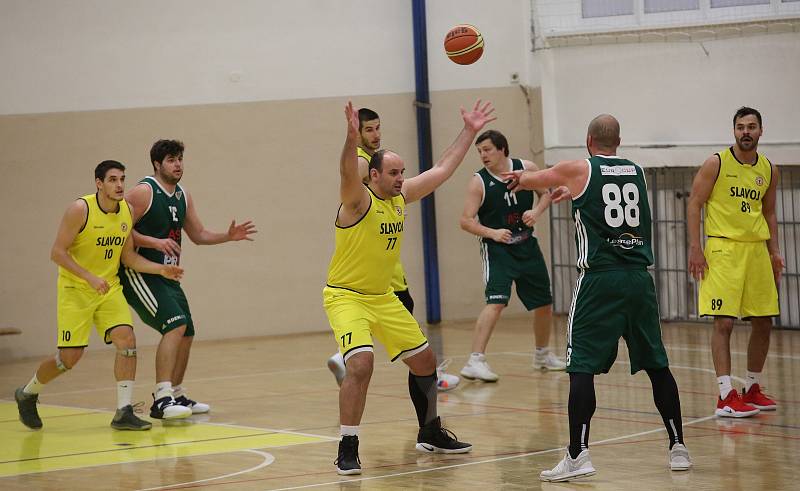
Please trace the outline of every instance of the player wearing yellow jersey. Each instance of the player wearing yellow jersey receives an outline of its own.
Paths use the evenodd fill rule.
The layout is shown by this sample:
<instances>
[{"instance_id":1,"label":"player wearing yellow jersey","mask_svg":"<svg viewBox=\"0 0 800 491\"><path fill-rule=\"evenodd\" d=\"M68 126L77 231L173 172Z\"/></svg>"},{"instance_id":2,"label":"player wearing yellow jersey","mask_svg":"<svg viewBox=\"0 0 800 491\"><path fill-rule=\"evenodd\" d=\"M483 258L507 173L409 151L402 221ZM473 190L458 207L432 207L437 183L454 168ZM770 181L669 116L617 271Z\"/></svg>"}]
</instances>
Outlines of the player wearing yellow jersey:
<instances>
[{"instance_id":1,"label":"player wearing yellow jersey","mask_svg":"<svg viewBox=\"0 0 800 491\"><path fill-rule=\"evenodd\" d=\"M381 124L379 115L373 110L361 107L358 111L360 143L357 148L358 172L365 184L369 184L369 164L373 154L380 149L381 141ZM408 311L413 315L414 301L410 293L406 279L402 261L398 260L395 265L391 285L394 292ZM450 361L445 359L437 368L437 387L439 391L446 391L454 389L460 382L460 377L444 372ZM342 354L338 351L327 360L328 367L335 377L337 383L340 387L346 373L346 369Z\"/></svg>"},{"instance_id":2,"label":"player wearing yellow jersey","mask_svg":"<svg viewBox=\"0 0 800 491\"><path fill-rule=\"evenodd\" d=\"M359 138L358 115L349 102L345 109L348 130L340 162L340 204L336 221L336 246L328 271L327 284L323 292L325 310L347 366L347 374L342 383L339 398L341 438L336 464L339 475L359 474L361 470L358 454L358 430L374 365L373 337L382 342L392 360L402 359L409 367L409 392L417 414L419 426L416 448L424 452L463 453L471 450L471 444L460 442L443 427L437 414L436 359L416 321L394 294L390 286L394 265L399 257L402 244L405 206L430 194L450 177L461 162L472 140L483 126L493 120L491 104L478 102L471 112L461 111L465 127L432 168L412 178L403 179L404 163L394 152L380 150L373 155L369 167L370 182L365 186L358 172L357 145Z\"/></svg>"},{"instance_id":3,"label":"player wearing yellow jersey","mask_svg":"<svg viewBox=\"0 0 800 491\"><path fill-rule=\"evenodd\" d=\"M699 315L714 317L714 327L711 341L713 357L720 393L715 414L724 417L749 417L763 410L775 410L776 403L761 392L760 377L768 353L772 323L771 317L779 314L777 288L784 262L779 252L777 222L775 210L776 192L779 177L778 168L757 152L758 141L763 132L761 114L753 108L742 107L734 114L733 123L735 145L708 158L697 173L693 183L687 214L689 230L689 271L700 282ZM734 318L750 319L752 327L748 346L746 384L741 397L731 384L730 339ZM700 212L705 205L705 252L701 245Z\"/></svg>"},{"instance_id":4,"label":"player wearing yellow jersey","mask_svg":"<svg viewBox=\"0 0 800 491\"><path fill-rule=\"evenodd\" d=\"M148 430L152 424L135 416L131 403L136 367L136 346L131 317L117 274L120 262L138 271L161 275L173 279L179 279L184 271L178 266L156 264L134 252L132 240L128 240L132 230L132 211L124 199L124 165L116 161L107 160L100 163L95 170L96 194L83 196L68 207L60 225L50 258L59 266L58 289L58 350L55 356L43 361L30 382L16 390L15 395L21 421L32 430L43 427L36 406L39 394L44 385L73 367L79 360L89 340L92 322L106 344L114 344L117 350L114 370L117 383L118 405L111 427L121 430Z\"/></svg>"}]
</instances>

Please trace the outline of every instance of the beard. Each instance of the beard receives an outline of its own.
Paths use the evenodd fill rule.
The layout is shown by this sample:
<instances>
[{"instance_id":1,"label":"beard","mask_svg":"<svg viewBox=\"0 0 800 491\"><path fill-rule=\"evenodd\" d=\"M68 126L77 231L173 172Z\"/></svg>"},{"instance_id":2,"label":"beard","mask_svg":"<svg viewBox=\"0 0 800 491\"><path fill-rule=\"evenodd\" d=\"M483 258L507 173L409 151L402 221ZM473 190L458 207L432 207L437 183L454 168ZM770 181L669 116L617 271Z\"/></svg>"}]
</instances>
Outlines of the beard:
<instances>
[{"instance_id":1,"label":"beard","mask_svg":"<svg viewBox=\"0 0 800 491\"><path fill-rule=\"evenodd\" d=\"M741 139L737 140L737 145L741 150L745 151L749 151L756 148L758 140L753 138L747 139L749 140Z\"/></svg>"},{"instance_id":2,"label":"beard","mask_svg":"<svg viewBox=\"0 0 800 491\"><path fill-rule=\"evenodd\" d=\"M180 180L180 177L175 177L171 175L159 170L158 173L158 177L164 182L170 185L177 185Z\"/></svg>"}]
</instances>

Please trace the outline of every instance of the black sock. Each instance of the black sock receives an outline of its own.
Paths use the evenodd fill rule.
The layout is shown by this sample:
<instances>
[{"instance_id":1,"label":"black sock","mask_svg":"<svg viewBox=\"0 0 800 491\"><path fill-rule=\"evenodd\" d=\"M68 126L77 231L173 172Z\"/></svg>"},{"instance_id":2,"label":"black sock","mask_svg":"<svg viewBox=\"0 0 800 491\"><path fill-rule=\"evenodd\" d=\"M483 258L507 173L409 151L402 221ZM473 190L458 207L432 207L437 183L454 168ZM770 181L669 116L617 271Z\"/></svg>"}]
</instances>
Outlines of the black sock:
<instances>
[{"instance_id":1,"label":"black sock","mask_svg":"<svg viewBox=\"0 0 800 491\"><path fill-rule=\"evenodd\" d=\"M570 387L568 407L570 436L569 453L573 459L577 457L583 449L588 449L590 422L596 407L596 401L593 380L594 375L586 373L570 373Z\"/></svg>"},{"instance_id":2,"label":"black sock","mask_svg":"<svg viewBox=\"0 0 800 491\"><path fill-rule=\"evenodd\" d=\"M435 370L432 375L424 376L417 376L410 372L408 377L409 393L417 414L420 428L421 427L437 418L437 375Z\"/></svg>"},{"instance_id":3,"label":"black sock","mask_svg":"<svg viewBox=\"0 0 800 491\"><path fill-rule=\"evenodd\" d=\"M677 385L673 376L668 367L657 370L646 370L652 384L653 395L655 404L661 416L667 431L669 439L669 448L671 449L675 443L679 443L683 444L683 435L680 402Z\"/></svg>"}]
</instances>

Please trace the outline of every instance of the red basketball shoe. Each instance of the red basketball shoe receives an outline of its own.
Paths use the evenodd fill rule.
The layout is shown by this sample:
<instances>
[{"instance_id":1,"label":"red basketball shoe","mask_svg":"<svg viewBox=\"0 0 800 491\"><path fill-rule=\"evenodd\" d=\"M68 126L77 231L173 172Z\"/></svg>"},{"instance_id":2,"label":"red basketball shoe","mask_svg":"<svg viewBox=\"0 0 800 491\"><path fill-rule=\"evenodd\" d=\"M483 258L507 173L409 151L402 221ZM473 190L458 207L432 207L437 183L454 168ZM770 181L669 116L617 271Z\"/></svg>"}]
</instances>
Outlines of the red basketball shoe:
<instances>
[{"instance_id":1,"label":"red basketball shoe","mask_svg":"<svg viewBox=\"0 0 800 491\"><path fill-rule=\"evenodd\" d=\"M719 397L715 414L720 417L729 417L740 418L747 417L760 413L759 409L742 401L737 391L735 390L731 390L724 400Z\"/></svg>"},{"instance_id":2,"label":"red basketball shoe","mask_svg":"<svg viewBox=\"0 0 800 491\"><path fill-rule=\"evenodd\" d=\"M759 384L753 384L748 392L743 389L742 400L743 402L761 410L776 410L776 402L762 393Z\"/></svg>"}]
</instances>

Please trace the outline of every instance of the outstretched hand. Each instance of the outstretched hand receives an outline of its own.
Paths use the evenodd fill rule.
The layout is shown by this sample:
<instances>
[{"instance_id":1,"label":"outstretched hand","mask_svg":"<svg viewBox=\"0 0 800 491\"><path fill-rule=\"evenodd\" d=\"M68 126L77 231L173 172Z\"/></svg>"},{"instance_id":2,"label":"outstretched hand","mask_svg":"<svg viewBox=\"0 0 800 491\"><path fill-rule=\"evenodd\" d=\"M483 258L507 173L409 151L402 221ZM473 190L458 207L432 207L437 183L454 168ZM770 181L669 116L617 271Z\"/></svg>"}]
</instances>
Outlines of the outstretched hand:
<instances>
[{"instance_id":1,"label":"outstretched hand","mask_svg":"<svg viewBox=\"0 0 800 491\"><path fill-rule=\"evenodd\" d=\"M551 199L553 204L572 198L571 192L567 186L559 186L551 191Z\"/></svg>"},{"instance_id":2,"label":"outstretched hand","mask_svg":"<svg viewBox=\"0 0 800 491\"><path fill-rule=\"evenodd\" d=\"M345 107L345 113L346 119L348 123L348 129L347 134L348 138L359 138L359 128L358 111L354 109L351 101L349 101Z\"/></svg>"},{"instance_id":3,"label":"outstretched hand","mask_svg":"<svg viewBox=\"0 0 800 491\"><path fill-rule=\"evenodd\" d=\"M480 131L485 125L497 119L496 116L490 116L495 111L490 102L486 102L482 107L480 98L475 104L471 112L467 112L461 107L461 113L466 127L476 132Z\"/></svg>"},{"instance_id":4,"label":"outstretched hand","mask_svg":"<svg viewBox=\"0 0 800 491\"><path fill-rule=\"evenodd\" d=\"M237 225L234 219L229 227L228 236L229 241L237 241L246 240L250 241L255 240L249 235L257 233L255 226L251 220Z\"/></svg>"},{"instance_id":5,"label":"outstretched hand","mask_svg":"<svg viewBox=\"0 0 800 491\"><path fill-rule=\"evenodd\" d=\"M500 175L503 181L507 183L507 188L510 190L515 192L524 189L524 188L520 186L520 179L525 170L514 170L516 171L502 172Z\"/></svg>"}]
</instances>

